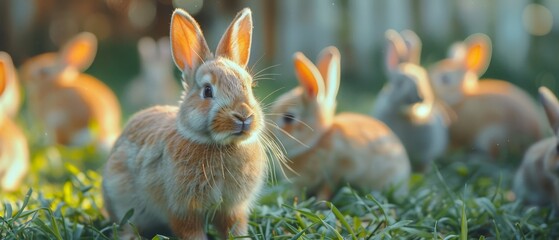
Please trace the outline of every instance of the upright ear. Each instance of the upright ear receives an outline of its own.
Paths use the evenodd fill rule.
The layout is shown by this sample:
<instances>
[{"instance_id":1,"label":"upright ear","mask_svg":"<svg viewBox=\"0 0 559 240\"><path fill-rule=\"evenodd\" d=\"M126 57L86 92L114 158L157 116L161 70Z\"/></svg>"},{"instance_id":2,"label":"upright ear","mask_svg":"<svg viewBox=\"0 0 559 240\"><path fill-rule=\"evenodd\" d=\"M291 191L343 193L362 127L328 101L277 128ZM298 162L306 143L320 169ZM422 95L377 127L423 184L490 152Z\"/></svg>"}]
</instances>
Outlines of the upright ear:
<instances>
[{"instance_id":1,"label":"upright ear","mask_svg":"<svg viewBox=\"0 0 559 240\"><path fill-rule=\"evenodd\" d=\"M339 50L333 46L329 46L321 51L318 59L317 66L325 85L325 100L330 104L334 104L338 92L340 81L340 70L341 66L340 63L341 59Z\"/></svg>"},{"instance_id":2,"label":"upright ear","mask_svg":"<svg viewBox=\"0 0 559 240\"><path fill-rule=\"evenodd\" d=\"M554 94L547 88L543 86L539 88L539 95L547 117L550 124L554 132L555 135L559 129L559 102Z\"/></svg>"},{"instance_id":3,"label":"upright ear","mask_svg":"<svg viewBox=\"0 0 559 240\"><path fill-rule=\"evenodd\" d=\"M324 82L321 76L319 71L309 59L305 55L300 52L296 52L294 55L294 64L295 72L301 86L303 87L305 95L310 100L314 99L321 103L324 100L325 90Z\"/></svg>"},{"instance_id":4,"label":"upright ear","mask_svg":"<svg viewBox=\"0 0 559 240\"><path fill-rule=\"evenodd\" d=\"M405 43L399 33L392 29L390 29L385 32L385 37L387 41L386 52L385 60L388 71L393 71L397 69L398 65L404 61L403 56L407 55L407 51Z\"/></svg>"},{"instance_id":5,"label":"upright ear","mask_svg":"<svg viewBox=\"0 0 559 240\"><path fill-rule=\"evenodd\" d=\"M0 96L4 95L6 88L7 90L8 81L13 81L16 79L9 79L13 77L14 77L14 68L12 60L9 54L5 52L1 51L0 52Z\"/></svg>"},{"instance_id":6,"label":"upright ear","mask_svg":"<svg viewBox=\"0 0 559 240\"><path fill-rule=\"evenodd\" d=\"M474 34L469 37L464 41L466 46L466 50L464 62L466 69L475 72L479 76L483 75L487 69L491 58L492 49L491 48L491 42L488 36L483 34Z\"/></svg>"},{"instance_id":7,"label":"upright ear","mask_svg":"<svg viewBox=\"0 0 559 240\"><path fill-rule=\"evenodd\" d=\"M176 66L186 75L192 74L196 68L200 65L207 59L211 57L211 53L207 45L206 41L198 24L187 12L181 9L177 9L172 13L170 32L170 42L172 55Z\"/></svg>"},{"instance_id":8,"label":"upright ear","mask_svg":"<svg viewBox=\"0 0 559 240\"><path fill-rule=\"evenodd\" d=\"M248 63L250 55L250 51L252 36L252 29L253 27L251 10L249 8L245 8L239 12L222 37L218 45L216 53L218 56L222 56L233 61L244 68Z\"/></svg>"},{"instance_id":9,"label":"upright ear","mask_svg":"<svg viewBox=\"0 0 559 240\"><path fill-rule=\"evenodd\" d=\"M422 48L422 44L421 40L415 32L411 30L404 30L402 31L401 32L401 36L405 43L407 47L407 62L413 63L419 65L420 63L421 52Z\"/></svg>"},{"instance_id":10,"label":"upright ear","mask_svg":"<svg viewBox=\"0 0 559 240\"><path fill-rule=\"evenodd\" d=\"M97 41L96 36L88 32L84 32L79 34L66 43L61 50L60 59L63 65L67 66L71 66L76 68L82 71L86 69L90 66L94 59L96 54L97 48Z\"/></svg>"},{"instance_id":11,"label":"upright ear","mask_svg":"<svg viewBox=\"0 0 559 240\"><path fill-rule=\"evenodd\" d=\"M5 62L1 59L0 60L0 97L4 94L6 87L7 83L7 67Z\"/></svg>"},{"instance_id":12,"label":"upright ear","mask_svg":"<svg viewBox=\"0 0 559 240\"><path fill-rule=\"evenodd\" d=\"M466 54L466 47L464 43L462 42L455 42L457 43L453 43L449 48L447 54L449 58L454 59L460 61L464 61Z\"/></svg>"}]
</instances>

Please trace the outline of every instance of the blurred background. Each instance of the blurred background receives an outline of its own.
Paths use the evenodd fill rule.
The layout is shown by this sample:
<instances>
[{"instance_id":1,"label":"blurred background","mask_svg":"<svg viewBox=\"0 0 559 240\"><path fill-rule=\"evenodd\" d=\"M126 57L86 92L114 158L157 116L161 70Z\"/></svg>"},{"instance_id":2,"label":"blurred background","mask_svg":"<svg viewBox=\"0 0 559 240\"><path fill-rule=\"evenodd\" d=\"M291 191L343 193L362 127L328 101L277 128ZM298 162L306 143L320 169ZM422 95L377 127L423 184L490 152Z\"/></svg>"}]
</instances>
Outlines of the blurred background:
<instances>
[{"instance_id":1,"label":"blurred background","mask_svg":"<svg viewBox=\"0 0 559 240\"><path fill-rule=\"evenodd\" d=\"M548 86L557 93L559 72L559 0L384 0L380 1L360 0L267 0L263 1L249 0L1 0L0 5L0 50L10 53L17 67L28 58L40 53L57 50L69 38L82 31L93 32L100 41L96 59L87 72L106 82L120 97L127 82L137 75L140 69L136 47L137 40L143 36L160 37L168 35L171 14L174 8L185 8L200 23L210 47L214 49L222 34L238 10L248 6L253 10L254 34L250 64L255 72L261 70L273 79L261 81L262 90L256 90L258 95L265 96L277 87L287 90L296 84L291 61L292 54L296 51L302 51L311 59L315 59L320 50L329 45L336 45L342 53L342 81L339 99L341 108L346 108L351 102L352 110L369 112L374 98L384 83L384 31L391 28L398 30L413 29L423 41L422 65L427 66L445 57L447 49L453 42L462 40L471 34L481 32L491 37L493 45L493 59L484 77L504 79L518 85L534 95L540 85ZM283 91L279 91L271 100Z\"/></svg>"}]
</instances>

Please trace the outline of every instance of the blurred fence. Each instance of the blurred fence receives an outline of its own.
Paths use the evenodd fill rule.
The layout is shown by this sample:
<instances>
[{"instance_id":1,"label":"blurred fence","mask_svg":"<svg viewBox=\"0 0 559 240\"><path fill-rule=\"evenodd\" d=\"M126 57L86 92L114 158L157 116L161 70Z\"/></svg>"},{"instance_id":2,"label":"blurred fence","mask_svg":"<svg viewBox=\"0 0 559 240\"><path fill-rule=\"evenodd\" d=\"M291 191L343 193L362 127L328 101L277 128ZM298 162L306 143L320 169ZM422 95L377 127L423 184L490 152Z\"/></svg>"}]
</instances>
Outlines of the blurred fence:
<instances>
[{"instance_id":1,"label":"blurred fence","mask_svg":"<svg viewBox=\"0 0 559 240\"><path fill-rule=\"evenodd\" d=\"M359 0L336 1L330 0L219 0L13 0L2 0L0 4L0 49L13 55L16 64L35 54L54 49L75 33L82 31L94 32L103 43L117 42L133 44L142 35L160 36L167 35L171 12L176 7L186 8L201 23L210 46L216 46L221 34L239 9L248 5L253 10L255 30L252 64L261 59L258 66L280 64L271 71L291 72L291 56L296 51L302 51L313 59L322 48L332 44L338 46L342 53L343 75L352 75L356 82L374 81L374 85L379 86L383 83L383 65L384 31L389 28L400 30L408 28L416 31L424 43L422 59L425 66L444 57L447 47L473 33L482 32L490 36L493 42L493 60L485 76L506 79L521 86L534 94L536 86L545 85L557 91L559 87L556 83L559 76L559 0L385 0L381 1Z\"/></svg>"}]
</instances>

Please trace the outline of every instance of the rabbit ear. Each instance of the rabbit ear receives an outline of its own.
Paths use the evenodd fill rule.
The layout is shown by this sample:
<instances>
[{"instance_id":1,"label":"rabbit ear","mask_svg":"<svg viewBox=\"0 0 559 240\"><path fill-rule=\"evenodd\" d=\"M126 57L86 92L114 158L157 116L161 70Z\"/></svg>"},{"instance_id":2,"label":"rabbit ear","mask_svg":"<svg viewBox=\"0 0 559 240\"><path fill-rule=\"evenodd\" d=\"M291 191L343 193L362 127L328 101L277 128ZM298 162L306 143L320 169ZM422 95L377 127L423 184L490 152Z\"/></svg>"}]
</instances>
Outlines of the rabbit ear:
<instances>
[{"instance_id":1,"label":"rabbit ear","mask_svg":"<svg viewBox=\"0 0 559 240\"><path fill-rule=\"evenodd\" d=\"M142 61L147 64L148 63L157 56L157 52L155 40L153 38L149 37L143 37L138 41L138 45L137 48Z\"/></svg>"},{"instance_id":2,"label":"rabbit ear","mask_svg":"<svg viewBox=\"0 0 559 240\"><path fill-rule=\"evenodd\" d=\"M469 37L464 41L466 45L466 49L464 62L466 69L475 72L480 77L486 71L490 61L491 57L491 42L488 36L481 34L474 34Z\"/></svg>"},{"instance_id":3,"label":"rabbit ear","mask_svg":"<svg viewBox=\"0 0 559 240\"><path fill-rule=\"evenodd\" d=\"M338 49L333 46L329 46L321 51L318 62L317 66L320 73L323 79L325 86L325 97L327 104L333 106L335 102L339 87L340 79L340 53Z\"/></svg>"},{"instance_id":4,"label":"rabbit ear","mask_svg":"<svg viewBox=\"0 0 559 240\"><path fill-rule=\"evenodd\" d=\"M407 55L407 49L404 41L398 32L392 29L390 29L385 32L385 37L387 41L387 46L385 59L387 68L388 70L393 71L397 69L398 65L404 61L403 56Z\"/></svg>"},{"instance_id":5,"label":"rabbit ear","mask_svg":"<svg viewBox=\"0 0 559 240\"><path fill-rule=\"evenodd\" d=\"M207 45L207 43L197 22L185 11L181 9L176 9L173 13L171 21L170 34L170 42L174 63L185 75L190 75L205 60L211 57L211 53ZM191 79L189 76L187 80Z\"/></svg>"},{"instance_id":6,"label":"rabbit ear","mask_svg":"<svg viewBox=\"0 0 559 240\"><path fill-rule=\"evenodd\" d=\"M559 129L559 102L556 97L548 88L544 87L540 87L539 90L540 101L542 102L543 106L549 122L555 134Z\"/></svg>"},{"instance_id":7,"label":"rabbit ear","mask_svg":"<svg viewBox=\"0 0 559 240\"><path fill-rule=\"evenodd\" d=\"M235 62L244 68L248 63L250 55L250 51L252 36L252 27L253 29L251 9L245 8L239 12L222 37L218 45L216 53L218 56L222 56Z\"/></svg>"},{"instance_id":8,"label":"rabbit ear","mask_svg":"<svg viewBox=\"0 0 559 240\"><path fill-rule=\"evenodd\" d=\"M4 59L0 59L0 98L4 93L6 88L8 76L7 68L6 63L2 60Z\"/></svg>"},{"instance_id":9,"label":"rabbit ear","mask_svg":"<svg viewBox=\"0 0 559 240\"><path fill-rule=\"evenodd\" d=\"M400 35L401 35L407 48L407 62L413 63L416 64L420 65L420 60L422 47L422 43L420 39L414 31L408 30L403 30Z\"/></svg>"},{"instance_id":10,"label":"rabbit ear","mask_svg":"<svg viewBox=\"0 0 559 240\"><path fill-rule=\"evenodd\" d=\"M300 52L296 52L294 55L294 62L295 72L300 84L304 89L305 95L310 100L314 99L321 103L324 99L324 90L325 92L324 82L318 70L314 65L305 55Z\"/></svg>"},{"instance_id":11,"label":"rabbit ear","mask_svg":"<svg viewBox=\"0 0 559 240\"><path fill-rule=\"evenodd\" d=\"M9 54L5 52L1 51L0 52L0 95L1 97L4 93L5 95L5 90L7 89L8 81L14 81L13 76L14 78L14 68L12 60Z\"/></svg>"},{"instance_id":12,"label":"rabbit ear","mask_svg":"<svg viewBox=\"0 0 559 240\"><path fill-rule=\"evenodd\" d=\"M88 32L84 32L79 34L66 43L62 49L60 55L62 63L66 66L70 66L74 67L83 71L89 67L93 61L95 57L97 49L97 41L96 36Z\"/></svg>"},{"instance_id":13,"label":"rabbit ear","mask_svg":"<svg viewBox=\"0 0 559 240\"><path fill-rule=\"evenodd\" d=\"M455 59L459 61L464 61L466 53L466 47L464 43L462 42L455 42L457 43L453 43L449 48L447 54L449 58Z\"/></svg>"}]
</instances>

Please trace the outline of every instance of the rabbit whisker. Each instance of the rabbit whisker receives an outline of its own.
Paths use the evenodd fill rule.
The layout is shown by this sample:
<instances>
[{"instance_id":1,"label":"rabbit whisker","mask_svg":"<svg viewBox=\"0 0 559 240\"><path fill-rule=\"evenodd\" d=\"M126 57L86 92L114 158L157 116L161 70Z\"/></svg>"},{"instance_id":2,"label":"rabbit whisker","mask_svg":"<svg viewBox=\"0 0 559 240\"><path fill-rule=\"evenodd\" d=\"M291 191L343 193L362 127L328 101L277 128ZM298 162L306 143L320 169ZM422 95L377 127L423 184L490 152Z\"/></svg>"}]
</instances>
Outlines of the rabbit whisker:
<instances>
[{"instance_id":1,"label":"rabbit whisker","mask_svg":"<svg viewBox=\"0 0 559 240\"><path fill-rule=\"evenodd\" d=\"M272 124L269 124L283 133L287 136L295 141L300 144L307 148L311 148L309 146L299 140L289 133L278 126L277 125L277 124L273 122L268 122Z\"/></svg>"},{"instance_id":2,"label":"rabbit whisker","mask_svg":"<svg viewBox=\"0 0 559 240\"><path fill-rule=\"evenodd\" d=\"M297 122L302 124L308 128L309 130L313 131L315 130L303 121L295 118L290 118L293 120ZM285 116L282 114L270 113L268 113L264 115L268 116Z\"/></svg>"}]
</instances>

